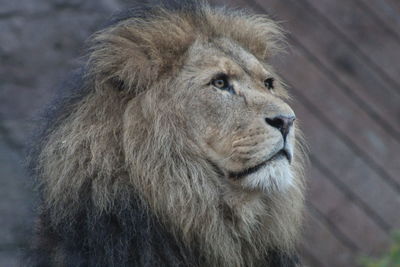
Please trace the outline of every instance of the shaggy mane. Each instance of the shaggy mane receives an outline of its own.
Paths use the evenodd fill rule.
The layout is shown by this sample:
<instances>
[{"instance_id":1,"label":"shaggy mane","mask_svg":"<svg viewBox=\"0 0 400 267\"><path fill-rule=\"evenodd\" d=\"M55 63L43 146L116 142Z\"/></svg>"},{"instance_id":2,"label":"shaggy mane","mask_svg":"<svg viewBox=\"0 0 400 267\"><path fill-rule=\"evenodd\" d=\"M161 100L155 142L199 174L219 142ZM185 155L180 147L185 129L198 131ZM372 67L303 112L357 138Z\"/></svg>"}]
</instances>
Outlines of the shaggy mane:
<instances>
[{"instance_id":1,"label":"shaggy mane","mask_svg":"<svg viewBox=\"0 0 400 267\"><path fill-rule=\"evenodd\" d=\"M76 256L76 264L124 266L128 261L133 236L140 236L137 246L147 248L146 253L157 253L150 249L152 233L140 234L135 231L136 224L164 230L154 235L164 242L157 245L162 250L175 240L171 247L183 256L174 262L179 266L208 264L214 266L257 266L276 253L289 256L294 253L303 206L302 165L303 154L298 146L296 154L296 184L284 194L272 193L266 197L255 194L228 194L221 181L220 173L200 153L195 140L191 140L183 127L183 117L169 112L155 102L164 88L174 86L174 79L185 63L188 50L194 42L225 38L232 40L264 62L281 49L282 33L278 26L267 17L242 11L211 7L201 1L188 1L183 4L164 4L138 7L116 17L105 29L98 32L91 38L87 64L70 90L72 94L61 99L57 109L51 110L52 116L37 147L32 165L39 182L43 200L40 224L48 224L48 228L39 230L50 234L52 238L36 241L49 250L55 259L52 263L65 263L65 253L72 247L80 247L83 253L97 253L99 262L82 263ZM54 244L64 236L70 236L62 248ZM124 117L133 115L128 124L124 124ZM101 245L104 250L94 251L89 249ZM122 260L110 264L107 257ZM107 236L106 231L111 231L114 237ZM140 105L140 101L147 101L148 105ZM148 266L159 266L161 261Z\"/></svg>"}]
</instances>

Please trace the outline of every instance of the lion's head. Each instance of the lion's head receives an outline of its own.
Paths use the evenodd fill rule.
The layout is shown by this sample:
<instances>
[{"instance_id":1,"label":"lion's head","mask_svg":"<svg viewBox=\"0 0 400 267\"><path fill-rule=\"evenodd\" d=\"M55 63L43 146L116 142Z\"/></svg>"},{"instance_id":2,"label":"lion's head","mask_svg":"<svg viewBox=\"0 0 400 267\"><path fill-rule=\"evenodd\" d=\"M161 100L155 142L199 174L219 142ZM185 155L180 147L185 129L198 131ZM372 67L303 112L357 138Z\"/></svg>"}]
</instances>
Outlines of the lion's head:
<instances>
[{"instance_id":1,"label":"lion's head","mask_svg":"<svg viewBox=\"0 0 400 267\"><path fill-rule=\"evenodd\" d=\"M44 139L38 166L47 206L52 208L54 221L70 216L79 205L81 189L89 184L91 197L99 213L111 210L131 194L137 194L172 232L189 246L197 244L208 262L234 266L244 264L256 264L270 247L291 251L297 237L303 200L302 191L302 154L298 142L297 122L293 111L287 103L288 95L280 79L268 63L270 58L280 47L282 35L278 26L267 17L234 10L212 8L203 3L173 8L159 7L142 10L137 10L94 35L84 78L79 93L64 104L64 111L59 114Z\"/></svg>"}]
</instances>

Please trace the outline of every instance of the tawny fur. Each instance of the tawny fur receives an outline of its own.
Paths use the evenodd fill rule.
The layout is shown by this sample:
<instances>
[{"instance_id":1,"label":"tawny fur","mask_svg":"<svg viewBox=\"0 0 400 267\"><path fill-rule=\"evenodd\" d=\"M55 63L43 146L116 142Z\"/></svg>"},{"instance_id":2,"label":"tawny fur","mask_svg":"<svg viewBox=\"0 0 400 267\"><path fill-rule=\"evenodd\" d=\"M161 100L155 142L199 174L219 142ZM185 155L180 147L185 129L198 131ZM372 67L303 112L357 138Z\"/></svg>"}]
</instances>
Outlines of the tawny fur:
<instances>
[{"instance_id":1,"label":"tawny fur","mask_svg":"<svg viewBox=\"0 0 400 267\"><path fill-rule=\"evenodd\" d=\"M129 196L133 189L176 237L182 240L189 248L195 244L200 247L205 263L214 266L255 266L262 261L270 247L292 253L299 235L303 202L303 174L302 170L304 155L297 140L292 163L294 182L285 192L272 191L267 194L258 190L251 191L229 186L210 162L200 145L185 126L186 115L178 108L170 108L181 104L179 93L169 98L168 89L179 92L182 81L176 80L188 60L193 43L211 41L218 38L228 39L253 55L261 62L265 62L281 49L282 33L278 26L264 15L255 15L242 11L211 8L203 2L194 12L172 11L161 8L153 9L151 16L124 20L94 35L88 62L85 86L89 92L82 98L68 107L69 113L58 120L55 127L45 136L38 161L37 170L43 190L45 205L51 212L51 220L55 224L69 219L80 204L79 195L82 187L91 182L91 198L99 214L113 210L117 201ZM121 86L120 90L115 89L116 85Z\"/></svg>"}]
</instances>

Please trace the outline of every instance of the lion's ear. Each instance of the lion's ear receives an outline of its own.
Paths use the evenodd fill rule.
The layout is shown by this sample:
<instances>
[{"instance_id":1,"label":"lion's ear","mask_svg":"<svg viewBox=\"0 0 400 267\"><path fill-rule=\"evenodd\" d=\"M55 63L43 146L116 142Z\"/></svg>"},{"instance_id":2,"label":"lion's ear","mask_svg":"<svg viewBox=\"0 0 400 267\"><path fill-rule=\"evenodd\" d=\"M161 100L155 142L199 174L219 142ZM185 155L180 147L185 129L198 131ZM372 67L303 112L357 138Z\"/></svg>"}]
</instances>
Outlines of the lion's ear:
<instances>
[{"instance_id":1,"label":"lion's ear","mask_svg":"<svg viewBox=\"0 0 400 267\"><path fill-rule=\"evenodd\" d=\"M171 27L171 23L156 23L141 21L129 20L97 33L92 40L92 47L89 59L89 65L90 73L94 78L96 83L96 87L106 84L120 90L129 90L135 93L138 93L147 89L164 74L172 72L179 64L181 58L193 39L189 29Z\"/></svg>"},{"instance_id":2,"label":"lion's ear","mask_svg":"<svg viewBox=\"0 0 400 267\"><path fill-rule=\"evenodd\" d=\"M109 88L111 86L118 90L131 90L138 93L148 87L152 80L158 73L158 68L148 50L141 44L140 40L136 40L135 36L130 35L122 29L115 28L103 31L99 33L94 37L89 60L90 75L94 78L96 85L96 90L105 87Z\"/></svg>"}]
</instances>

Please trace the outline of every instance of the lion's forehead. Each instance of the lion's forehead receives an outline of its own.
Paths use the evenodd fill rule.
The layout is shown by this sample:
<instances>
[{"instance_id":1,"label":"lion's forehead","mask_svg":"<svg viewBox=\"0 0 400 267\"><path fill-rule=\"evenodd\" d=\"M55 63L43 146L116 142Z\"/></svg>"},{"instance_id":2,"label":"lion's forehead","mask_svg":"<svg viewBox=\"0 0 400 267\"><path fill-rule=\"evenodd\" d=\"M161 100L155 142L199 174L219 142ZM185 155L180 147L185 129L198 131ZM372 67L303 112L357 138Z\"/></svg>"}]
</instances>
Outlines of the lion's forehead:
<instances>
[{"instance_id":1,"label":"lion's forehead","mask_svg":"<svg viewBox=\"0 0 400 267\"><path fill-rule=\"evenodd\" d=\"M270 70L268 70L268 65L263 62L232 40L225 38L215 40L210 44L194 44L192 48L189 51L188 61L190 65L203 69L218 71L222 72L233 78L239 78L246 74L253 78L262 80L270 74Z\"/></svg>"}]
</instances>

